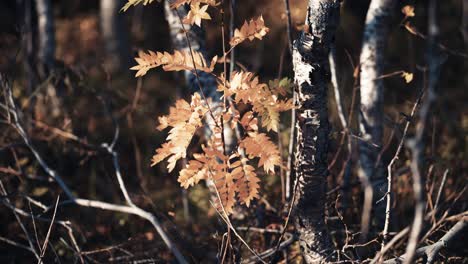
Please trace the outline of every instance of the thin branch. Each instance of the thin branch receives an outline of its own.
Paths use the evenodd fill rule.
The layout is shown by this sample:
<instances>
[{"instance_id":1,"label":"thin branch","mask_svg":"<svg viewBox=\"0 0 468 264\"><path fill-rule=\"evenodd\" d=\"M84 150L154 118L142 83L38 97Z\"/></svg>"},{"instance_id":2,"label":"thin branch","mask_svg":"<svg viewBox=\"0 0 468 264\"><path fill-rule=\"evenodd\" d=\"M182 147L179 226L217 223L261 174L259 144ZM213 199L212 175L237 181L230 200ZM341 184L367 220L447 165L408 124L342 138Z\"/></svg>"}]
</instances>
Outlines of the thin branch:
<instances>
[{"instance_id":1,"label":"thin branch","mask_svg":"<svg viewBox=\"0 0 468 264\"><path fill-rule=\"evenodd\" d=\"M426 262L427 264L431 264L435 261L437 256L440 251L445 248L449 248L456 237L463 232L468 225L468 217L465 217L458 222L439 240L435 243L431 245L419 248L415 250L414 255L416 257L425 255L427 259ZM409 254L405 254L405 255L385 261L384 264L399 264L408 261Z\"/></svg>"},{"instance_id":2,"label":"thin branch","mask_svg":"<svg viewBox=\"0 0 468 264\"><path fill-rule=\"evenodd\" d=\"M187 45L188 45L192 61L192 63L194 67L194 74L196 78L198 87L201 94L204 100L207 104L210 115L213 120L214 124L215 122L216 127L220 127L220 126L217 121L205 95L203 89L199 76L195 61L192 47L187 30L186 30L180 14L178 10L176 8L176 12L179 20L186 39Z\"/></svg>"},{"instance_id":3,"label":"thin branch","mask_svg":"<svg viewBox=\"0 0 468 264\"><path fill-rule=\"evenodd\" d=\"M291 16L290 5L289 0L284 0L286 17L287 17L287 23L286 28L288 39L288 45L291 56L292 55L293 49L293 45L292 26L292 21Z\"/></svg>"},{"instance_id":4,"label":"thin branch","mask_svg":"<svg viewBox=\"0 0 468 264\"><path fill-rule=\"evenodd\" d=\"M25 245L23 245L19 243L3 237L1 235L0 237L0 241L1 241L10 245L20 248L24 249L34 254L35 254L35 251L29 247Z\"/></svg>"},{"instance_id":5,"label":"thin branch","mask_svg":"<svg viewBox=\"0 0 468 264\"><path fill-rule=\"evenodd\" d=\"M419 240L419 234L422 228L423 222L424 207L423 188L423 180L422 173L423 167L424 146L423 137L425 132L426 124L432 105L436 98L436 87L440 72L442 62L443 62L436 44L439 29L436 20L436 5L437 1L431 0L429 3L429 12L428 33L429 31L427 62L429 69L427 96L426 100L422 104L419 114L419 121L416 128L416 133L414 138L408 141L408 145L412 152L411 168L413 179L413 187L415 203L415 215L410 236L406 250L407 257L404 264L412 263Z\"/></svg>"},{"instance_id":6,"label":"thin branch","mask_svg":"<svg viewBox=\"0 0 468 264\"><path fill-rule=\"evenodd\" d=\"M218 200L222 210L222 213L218 211L218 210L214 205L214 207L223 220L228 226L229 229L233 231L233 232L236 236L247 248L260 262L265 263L266 263L258 254L258 253L251 248L248 244L238 233L232 224L222 202L218 189L216 185L214 185L214 189L216 193L217 197ZM212 177L212 173L209 169L210 177Z\"/></svg>"},{"instance_id":7,"label":"thin branch","mask_svg":"<svg viewBox=\"0 0 468 264\"><path fill-rule=\"evenodd\" d=\"M57 214L57 209L60 198L60 196L58 196L56 201L54 211L47 234L42 247L41 252L39 263L42 263L42 258L44 257L47 247L51 232L53 225L54 221L55 223L56 212Z\"/></svg>"},{"instance_id":8,"label":"thin branch","mask_svg":"<svg viewBox=\"0 0 468 264\"><path fill-rule=\"evenodd\" d=\"M13 213L16 219L27 239L29 246L31 252L33 253L37 260L41 259L40 258L34 247L34 245L30 236L20 218L16 212L16 211L13 210ZM7 195L7 192L1 180L0 182L0 191L2 195ZM5 201L8 203L10 203L9 199L5 197Z\"/></svg>"},{"instance_id":9,"label":"thin branch","mask_svg":"<svg viewBox=\"0 0 468 264\"><path fill-rule=\"evenodd\" d=\"M172 252L179 263L185 264L187 262L174 243L169 239L156 217L152 214L138 207L131 201L122 178L118 161L118 154L113 149L113 148L117 141L119 133L118 126L114 120L116 127L114 137L110 145L106 143L101 144L101 148L105 150L112 155L115 172L121 190L124 196L126 201L129 206L116 205L99 201L76 198L57 172L49 167L32 144L28 136L22 126L18 116L18 111L14 102L10 84L0 74L0 82L6 88L8 100L11 109L10 112L12 114L14 123L11 124L18 132L39 163L42 169L52 178L56 181L64 192L71 203L86 207L90 207L112 211L122 212L139 216L149 221L159 234L166 245Z\"/></svg>"},{"instance_id":10,"label":"thin branch","mask_svg":"<svg viewBox=\"0 0 468 264\"><path fill-rule=\"evenodd\" d=\"M444 188L446 183L447 178L449 171L449 169L446 169L443 175L442 181L441 181L439 189L437 194L436 201L434 207L434 211L436 212L438 208L442 194Z\"/></svg>"},{"instance_id":11,"label":"thin branch","mask_svg":"<svg viewBox=\"0 0 468 264\"><path fill-rule=\"evenodd\" d=\"M382 248L380 252L377 253L370 263L370 264L374 264L378 262L379 262L386 252L390 249L398 242L409 233L410 229L410 227L407 227L402 230L396 235Z\"/></svg>"},{"instance_id":12,"label":"thin branch","mask_svg":"<svg viewBox=\"0 0 468 264\"><path fill-rule=\"evenodd\" d=\"M388 238L388 234L389 230L391 213L391 206L392 202L391 198L393 178L392 177L392 169L394 164L399 158L399 156L404 146L404 142L405 142L410 125L415 115L417 109L421 101L421 99L425 91L422 89L413 107L410 115L406 122L404 129L403 134L396 151L392 159L387 167L387 193L382 199L386 198L386 204L385 219L383 233L383 238L381 248L381 254L385 246L385 244Z\"/></svg>"},{"instance_id":13,"label":"thin branch","mask_svg":"<svg viewBox=\"0 0 468 264\"><path fill-rule=\"evenodd\" d=\"M232 39L234 35L235 27L235 16L234 14L236 6L236 0L230 0L230 16L229 31L229 35L230 39ZM229 77L230 79L234 70L235 64L235 51L234 46L231 51L230 58L230 62Z\"/></svg>"},{"instance_id":14,"label":"thin branch","mask_svg":"<svg viewBox=\"0 0 468 264\"><path fill-rule=\"evenodd\" d=\"M279 234L283 232L280 230L273 229L269 229L250 227L238 227L237 229L239 230L256 232L261 234L268 233ZM282 242L279 248L280 251L286 248L292 244L296 239L294 235L288 232L285 233L286 240ZM272 248L268 249L258 254L263 259L274 255L278 250L275 246ZM258 260L254 257L252 257L243 262L244 263L253 264L258 262Z\"/></svg>"},{"instance_id":15,"label":"thin branch","mask_svg":"<svg viewBox=\"0 0 468 264\"><path fill-rule=\"evenodd\" d=\"M290 137L288 149L287 170L285 181L285 198L288 203L291 197L291 178L293 174L294 154L294 150L296 134L296 125L295 127L296 119L296 111L294 107L291 111ZM289 0L284 0L285 6L285 10L287 18L287 23L286 28L288 39L288 45L289 51L292 56L293 52L293 47L292 26L291 13L290 9ZM297 99L296 88L294 85L293 92L293 101L294 105L297 105Z\"/></svg>"}]
</instances>

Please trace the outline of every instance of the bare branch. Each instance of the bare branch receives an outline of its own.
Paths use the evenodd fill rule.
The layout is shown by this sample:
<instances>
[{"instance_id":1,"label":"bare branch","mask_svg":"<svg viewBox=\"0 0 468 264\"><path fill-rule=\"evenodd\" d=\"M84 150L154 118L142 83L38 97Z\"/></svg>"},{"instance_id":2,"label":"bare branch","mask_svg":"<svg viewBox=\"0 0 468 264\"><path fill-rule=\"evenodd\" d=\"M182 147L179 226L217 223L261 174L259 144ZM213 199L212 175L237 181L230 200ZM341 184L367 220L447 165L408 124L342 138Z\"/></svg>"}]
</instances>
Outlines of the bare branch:
<instances>
[{"instance_id":1,"label":"bare branch","mask_svg":"<svg viewBox=\"0 0 468 264\"><path fill-rule=\"evenodd\" d=\"M3 75L0 75L0 82L6 88L8 100L13 118L14 123L10 125L15 127L25 143L31 151L41 167L48 175L56 181L64 192L71 203L86 207L90 207L112 211L122 212L139 216L149 221L159 234L166 245L172 252L180 264L181 263L188 263L187 262L174 243L169 238L164 231L156 217L152 214L138 207L131 201L122 178L118 161L118 155L113 149L114 146L118 138L118 126L116 126L116 131L111 145L104 143L100 146L113 156L113 163L115 170L116 177L119 183L119 187L124 195L126 201L129 206L117 205L103 202L78 198L74 196L69 188L56 171L50 168L40 155L36 148L32 145L31 141L23 128L19 119L18 110L14 102L10 84L4 79Z\"/></svg>"},{"instance_id":2,"label":"bare branch","mask_svg":"<svg viewBox=\"0 0 468 264\"><path fill-rule=\"evenodd\" d=\"M399 156L403 148L411 122L421 101L423 95L423 91L422 89L413 107L410 115L406 122L404 129L403 134L396 151L392 159L387 167L387 193L382 199L387 198L386 204L385 219L383 233L383 238L381 248L381 255L385 247L385 244L388 238L388 234L389 230L391 213L392 197L392 185L393 181L392 174L392 169L394 164L399 158Z\"/></svg>"},{"instance_id":3,"label":"bare branch","mask_svg":"<svg viewBox=\"0 0 468 264\"><path fill-rule=\"evenodd\" d=\"M414 256L416 257L425 255L427 259L426 262L427 264L431 264L435 261L437 256L440 251L445 248L449 248L456 237L464 231L468 224L468 217L465 217L455 224L440 240L435 243L431 245L419 248L414 252ZM384 264L399 264L408 261L409 254L406 254L399 257L385 261Z\"/></svg>"},{"instance_id":4,"label":"bare branch","mask_svg":"<svg viewBox=\"0 0 468 264\"><path fill-rule=\"evenodd\" d=\"M436 45L436 40L438 36L438 26L436 20L436 5L437 1L431 0L429 3L429 15L428 30L429 34L428 45L427 63L429 68L427 95L426 99L422 104L419 114L419 120L417 124L415 137L407 142L408 146L411 150L412 154L411 168L413 179L413 187L415 203L415 215L406 251L407 257L404 262L408 264L412 262L419 240L419 234L422 228L423 222L424 207L423 180L422 174L424 170L423 158L425 148L423 138L425 132L426 124L432 105L436 98L436 88L442 63L442 59L439 51Z\"/></svg>"}]
</instances>

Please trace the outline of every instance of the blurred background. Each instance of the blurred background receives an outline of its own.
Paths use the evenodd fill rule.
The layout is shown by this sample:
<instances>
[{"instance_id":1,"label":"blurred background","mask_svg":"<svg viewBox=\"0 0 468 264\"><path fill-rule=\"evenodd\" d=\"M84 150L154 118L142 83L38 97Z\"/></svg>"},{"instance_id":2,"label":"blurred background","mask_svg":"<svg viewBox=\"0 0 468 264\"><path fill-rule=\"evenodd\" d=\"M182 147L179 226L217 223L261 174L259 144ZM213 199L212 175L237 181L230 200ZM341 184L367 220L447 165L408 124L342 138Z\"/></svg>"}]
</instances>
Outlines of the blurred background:
<instances>
[{"instance_id":1,"label":"blurred background","mask_svg":"<svg viewBox=\"0 0 468 264\"><path fill-rule=\"evenodd\" d=\"M184 192L177 182L177 173L168 174L164 164L150 168L150 158L166 137L166 133L155 131L157 117L166 113L178 97L188 98L191 93L179 75L155 69L139 80L129 68L136 64L133 59L139 50L173 51L163 4L156 1L146 6L139 5L124 12L119 12L125 0L1 0L0 5L0 71L12 81L14 96L25 115L26 127L34 143L50 166L57 170L78 196L118 203L124 202L114 177L111 157L98 153L67 137L71 133L94 145L112 141L116 124L121 128L116 148L120 155L120 165L131 196L138 205L156 214L162 221L168 233L195 263L205 263L215 259L225 226L211 206L207 189L201 184ZM426 183L437 187L445 170L450 169L446 196L457 194L466 185L468 126L467 87L468 4L462 0L448 0L441 3L437 15L440 25L440 41L447 49L447 59L443 66L437 92L437 100L429 121L428 154L433 170ZM414 74L414 80L408 84L398 75L385 79L385 141L389 145L381 158L387 162L392 158L401 137L403 114L408 115L420 91L425 85L425 61L426 41L423 37L412 34L403 26L405 16L399 10L405 5L414 5L416 17L408 18L412 26L425 36L427 29L427 1L404 1L400 3L394 15L386 51L385 72L407 71ZM124 262L151 257L163 261L173 258L149 223L136 217L91 209L66 207L58 211L59 219L70 219L76 232L78 243L90 262ZM265 82L280 77L293 77L286 30L286 17L283 0L236 0L235 27L240 27L244 21L262 15L271 32L263 40L244 43L236 48L236 59ZM48 205L53 205L61 189L50 182L13 128L0 122L0 177L16 206L28 210L28 203L20 194L27 193ZM344 0L342 5L340 26L336 34L338 62L337 75L345 112L349 114L353 93L353 71L358 62L364 22L369 0ZM237 226L272 227L283 225L283 204L280 177L276 175L263 175L262 180L262 198L235 219ZM411 221L413 212L411 180L408 164L408 154L405 150L396 166L396 211L399 216L392 223L394 231L404 227ZM204 23L208 56L222 55L220 15L210 10L212 20ZM8 208L0 205L0 236L22 240L15 217ZM344 220L350 228L359 225L361 200L359 184L353 184L353 198L344 210ZM331 160L339 146L342 129L336 112L336 104L330 87L329 108L332 126L330 156ZM33 256L23 250L0 243L0 263L29 263ZM294 37L298 36L304 20L307 0L290 0ZM58 255L67 263L76 258L66 241L61 243L62 231L52 232L51 240ZM342 152L331 172L329 189L334 189L342 181L340 174L347 153ZM290 118L287 112L283 117L280 137L284 162L287 157ZM257 234L247 238L258 249L271 247L267 236ZM335 208L336 192L330 195L329 217L337 216ZM453 211L466 209L466 195L453 204ZM353 172L351 182L356 182L357 153L352 155ZM41 235L47 232L47 224L38 223ZM229 16L229 0L222 5ZM337 228L342 228L341 223L330 222ZM53 263L54 257L51 253L47 256ZM353 122L352 129L357 132L357 126ZM338 235L335 243L341 243Z\"/></svg>"}]
</instances>

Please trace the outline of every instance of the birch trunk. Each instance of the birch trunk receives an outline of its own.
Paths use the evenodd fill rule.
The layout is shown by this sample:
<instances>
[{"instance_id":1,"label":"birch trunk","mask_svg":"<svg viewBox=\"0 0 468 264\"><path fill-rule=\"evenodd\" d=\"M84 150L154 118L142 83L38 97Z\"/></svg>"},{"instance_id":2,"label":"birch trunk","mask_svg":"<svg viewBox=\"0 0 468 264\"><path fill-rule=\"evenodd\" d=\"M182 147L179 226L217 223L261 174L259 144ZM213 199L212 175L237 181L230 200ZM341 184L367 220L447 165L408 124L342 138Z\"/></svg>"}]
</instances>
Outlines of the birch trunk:
<instances>
[{"instance_id":1,"label":"birch trunk","mask_svg":"<svg viewBox=\"0 0 468 264\"><path fill-rule=\"evenodd\" d=\"M100 26L106 53L106 70L108 70L112 73L115 73L128 70L131 59L129 47L129 40L128 31L124 21L124 17L119 14L120 10L126 2L125 0L100 0Z\"/></svg>"},{"instance_id":2,"label":"birch trunk","mask_svg":"<svg viewBox=\"0 0 468 264\"><path fill-rule=\"evenodd\" d=\"M38 23L38 54L38 58L40 62L46 67L46 71L50 70L53 66L55 57L55 35L54 22L53 9L52 5L51 0L36 0L35 6L36 8Z\"/></svg>"},{"instance_id":3,"label":"birch trunk","mask_svg":"<svg viewBox=\"0 0 468 264\"><path fill-rule=\"evenodd\" d=\"M335 31L339 20L339 0L310 0L305 25L305 30L295 42L293 50L293 63L296 83L298 88L296 120L297 134L297 146L295 168L296 174L295 221L300 243L306 263L324 263L333 261L333 248L325 222L325 211L327 178L328 174L327 161L329 134L330 127L328 122L327 95L327 88L330 77L328 58L329 50L334 38Z\"/></svg>"},{"instance_id":4,"label":"birch trunk","mask_svg":"<svg viewBox=\"0 0 468 264\"><path fill-rule=\"evenodd\" d=\"M371 210L376 201L384 196L387 190L387 184L384 166L377 158L382 147L383 127L383 119L384 115L383 110L383 80L378 77L383 76L384 64L384 51L388 33L392 12L397 1L395 0L372 0L367 13L360 59L361 70L360 79L360 111L359 128L363 140L359 141L360 161L360 166L359 175L365 190L365 201L362 224L364 237L370 224ZM374 217L376 224L379 228L383 226L385 215L385 203L378 203L374 209Z\"/></svg>"}]
</instances>

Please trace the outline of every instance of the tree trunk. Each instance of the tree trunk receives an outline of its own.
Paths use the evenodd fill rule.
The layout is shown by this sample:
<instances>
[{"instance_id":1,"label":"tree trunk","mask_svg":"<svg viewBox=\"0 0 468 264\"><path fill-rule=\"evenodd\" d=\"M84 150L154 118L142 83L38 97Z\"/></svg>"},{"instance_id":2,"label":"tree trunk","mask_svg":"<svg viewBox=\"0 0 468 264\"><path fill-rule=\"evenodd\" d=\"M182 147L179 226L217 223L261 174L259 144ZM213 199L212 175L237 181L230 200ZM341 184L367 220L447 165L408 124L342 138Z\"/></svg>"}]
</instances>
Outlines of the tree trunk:
<instances>
[{"instance_id":1,"label":"tree trunk","mask_svg":"<svg viewBox=\"0 0 468 264\"><path fill-rule=\"evenodd\" d=\"M327 178L328 174L327 161L329 134L329 126L327 108L327 88L330 77L328 58L329 50L334 38L335 31L339 20L339 0L309 0L307 16L305 23L305 30L295 42L293 52L293 63L296 83L298 87L296 120L297 132L297 147L295 167L296 174L295 223L304 257L307 263L320 263L332 261L333 248L325 222L325 211Z\"/></svg>"},{"instance_id":2,"label":"tree trunk","mask_svg":"<svg viewBox=\"0 0 468 264\"><path fill-rule=\"evenodd\" d=\"M54 20L53 9L52 5L51 0L37 0L35 5L37 14L38 24L38 58L40 63L47 68L40 74L46 75L48 70L49 70L53 67L55 58L55 37Z\"/></svg>"},{"instance_id":3,"label":"tree trunk","mask_svg":"<svg viewBox=\"0 0 468 264\"><path fill-rule=\"evenodd\" d=\"M127 71L129 67L131 59L129 47L129 39L127 26L124 21L124 17L119 14L120 10L126 2L125 0L100 0L100 23L102 36L102 40L104 44L106 53L106 69L111 73L117 73L123 71Z\"/></svg>"},{"instance_id":4,"label":"tree trunk","mask_svg":"<svg viewBox=\"0 0 468 264\"><path fill-rule=\"evenodd\" d=\"M374 217L376 225L380 228L383 227L385 216L385 203L376 204L375 202L386 194L387 188L387 183L385 170L382 162L378 161L378 156L382 147L383 127L383 80L379 78L383 75L384 65L384 51L389 29L392 12L397 1L395 0L372 0L367 13L360 59L361 70L360 79L360 113L359 126L361 135L363 139L359 141L360 159L360 166L359 175L365 190L365 198L362 223L363 232L362 238L366 237L370 221L372 205L377 205L374 209Z\"/></svg>"}]
</instances>

